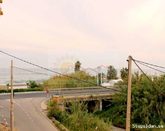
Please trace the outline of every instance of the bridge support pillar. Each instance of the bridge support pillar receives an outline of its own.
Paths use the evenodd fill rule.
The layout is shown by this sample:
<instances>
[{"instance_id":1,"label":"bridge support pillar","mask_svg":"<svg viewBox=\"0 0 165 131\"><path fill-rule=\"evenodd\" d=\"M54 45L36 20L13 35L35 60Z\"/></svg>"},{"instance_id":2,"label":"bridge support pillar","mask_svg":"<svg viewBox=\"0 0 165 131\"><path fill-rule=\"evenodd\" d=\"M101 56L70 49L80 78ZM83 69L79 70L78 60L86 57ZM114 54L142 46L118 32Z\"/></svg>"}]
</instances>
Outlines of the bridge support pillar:
<instances>
[{"instance_id":1,"label":"bridge support pillar","mask_svg":"<svg viewBox=\"0 0 165 131\"><path fill-rule=\"evenodd\" d=\"M102 111L103 105L102 104L102 100L99 100L95 101L95 111L99 111L97 110Z\"/></svg>"},{"instance_id":2,"label":"bridge support pillar","mask_svg":"<svg viewBox=\"0 0 165 131\"><path fill-rule=\"evenodd\" d=\"M102 100L99 100L99 110L102 111Z\"/></svg>"}]
</instances>

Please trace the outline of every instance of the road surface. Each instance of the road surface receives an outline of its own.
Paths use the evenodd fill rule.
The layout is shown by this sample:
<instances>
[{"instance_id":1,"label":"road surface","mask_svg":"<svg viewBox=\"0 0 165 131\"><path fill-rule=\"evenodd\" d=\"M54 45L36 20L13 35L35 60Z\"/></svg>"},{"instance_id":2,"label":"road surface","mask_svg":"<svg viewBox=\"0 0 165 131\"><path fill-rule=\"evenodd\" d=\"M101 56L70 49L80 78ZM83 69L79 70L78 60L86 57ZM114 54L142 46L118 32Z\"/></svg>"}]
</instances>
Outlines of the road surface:
<instances>
[{"instance_id":1,"label":"road surface","mask_svg":"<svg viewBox=\"0 0 165 131\"><path fill-rule=\"evenodd\" d=\"M74 95L72 96L85 95L90 95L105 94L111 94L117 91L115 89L99 88L81 88L75 89L77 88L73 89L75 88L68 89L70 88L66 89L66 88L64 89L58 89L49 91L49 96L55 95L64 96L69 96ZM44 91L37 91L35 92L29 92L13 93L15 94L14 97L15 99L22 98L29 98L40 97L44 97L46 96L46 92ZM10 94L8 93L4 94L0 94L0 100L3 99L8 99L10 98Z\"/></svg>"},{"instance_id":2,"label":"road surface","mask_svg":"<svg viewBox=\"0 0 165 131\"><path fill-rule=\"evenodd\" d=\"M36 98L28 98L18 99L14 99L14 120L15 127L16 127L18 131L58 131L51 122L43 113L42 109L41 108L41 102L47 99L43 97L38 97ZM0 100L0 121L3 122L4 122L6 118L6 120L8 124L10 124L9 115L9 99L3 99L5 100Z\"/></svg>"},{"instance_id":3,"label":"road surface","mask_svg":"<svg viewBox=\"0 0 165 131\"><path fill-rule=\"evenodd\" d=\"M41 108L41 102L42 102L48 99L48 98L45 92L43 91L39 91L41 92L31 92L19 93L15 93L14 98L14 120L15 126L18 130L19 131L57 131L57 128L55 128L49 119L43 114L43 110ZM80 95L99 94L110 94L115 92L114 90L102 88L96 88L90 89L92 88L88 88L84 89L60 89L54 90L49 92L49 97L51 97L53 95L59 95L68 96L73 95L77 96ZM9 112L9 98L10 94L0 94L0 122L5 122L5 120L8 124L10 123L9 116L10 115Z\"/></svg>"}]
</instances>

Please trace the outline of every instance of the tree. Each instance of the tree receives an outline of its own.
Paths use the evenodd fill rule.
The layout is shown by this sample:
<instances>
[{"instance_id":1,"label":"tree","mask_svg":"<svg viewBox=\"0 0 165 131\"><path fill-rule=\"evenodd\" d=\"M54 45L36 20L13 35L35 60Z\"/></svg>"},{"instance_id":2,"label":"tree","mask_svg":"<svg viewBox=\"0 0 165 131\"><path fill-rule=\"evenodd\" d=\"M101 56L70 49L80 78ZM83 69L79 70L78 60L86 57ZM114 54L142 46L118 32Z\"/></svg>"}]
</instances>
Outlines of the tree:
<instances>
[{"instance_id":1,"label":"tree","mask_svg":"<svg viewBox=\"0 0 165 131\"><path fill-rule=\"evenodd\" d=\"M128 68L124 67L126 68L122 68L120 71L120 75L122 80L127 80L128 78Z\"/></svg>"},{"instance_id":2,"label":"tree","mask_svg":"<svg viewBox=\"0 0 165 131\"><path fill-rule=\"evenodd\" d=\"M134 82L132 82L132 96L131 115L131 122L134 123L141 125L149 124L154 125L164 125L165 123L165 85L165 75L163 76L153 77L155 78L151 81L144 75L143 74L135 73L133 76ZM121 127L125 127L126 110L127 102L127 84L123 82L118 85L118 88L122 90L114 95L113 95L110 108L108 110L104 111L103 111L99 114L98 115L106 120L107 119L109 119L113 124L114 125Z\"/></svg>"},{"instance_id":3,"label":"tree","mask_svg":"<svg viewBox=\"0 0 165 131\"><path fill-rule=\"evenodd\" d=\"M40 86L35 82L37 81L30 81L32 80L29 81L26 83L29 89L30 88L36 88Z\"/></svg>"},{"instance_id":4,"label":"tree","mask_svg":"<svg viewBox=\"0 0 165 131\"><path fill-rule=\"evenodd\" d=\"M75 64L75 72L80 71L81 64L78 60Z\"/></svg>"},{"instance_id":5,"label":"tree","mask_svg":"<svg viewBox=\"0 0 165 131\"><path fill-rule=\"evenodd\" d=\"M117 71L111 64L108 68L107 73L107 79L109 80L118 78L117 77Z\"/></svg>"}]
</instances>

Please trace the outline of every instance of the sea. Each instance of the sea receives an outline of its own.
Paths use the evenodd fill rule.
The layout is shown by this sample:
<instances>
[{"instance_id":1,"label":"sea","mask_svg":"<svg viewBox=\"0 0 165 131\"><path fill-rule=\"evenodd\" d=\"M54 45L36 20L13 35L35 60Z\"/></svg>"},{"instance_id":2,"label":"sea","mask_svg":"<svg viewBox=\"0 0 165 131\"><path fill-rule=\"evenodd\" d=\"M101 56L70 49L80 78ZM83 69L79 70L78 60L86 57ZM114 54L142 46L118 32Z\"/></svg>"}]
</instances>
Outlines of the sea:
<instances>
[{"instance_id":1,"label":"sea","mask_svg":"<svg viewBox=\"0 0 165 131\"><path fill-rule=\"evenodd\" d=\"M52 73L52 72L42 69L34 68L13 68L13 84L17 85L21 84L20 85L25 84L30 80L38 82L36 83L41 83L46 80L47 80L52 77L60 74L58 74L58 73L63 74L69 74L74 72L74 68L72 69L67 69L55 68L49 69L55 72L58 72L56 73ZM6 68L0 68L0 85L5 85L10 84L11 78L11 73L10 69ZM96 72L90 71L91 70L86 70L86 72L93 76L96 76L97 75Z\"/></svg>"},{"instance_id":2,"label":"sea","mask_svg":"<svg viewBox=\"0 0 165 131\"><path fill-rule=\"evenodd\" d=\"M33 80L39 83L41 83L46 80L50 78L55 75L57 74L51 73L50 72L40 69L22 69L24 70L20 69L13 69L13 83L17 85L22 84L26 84L26 82L30 81L28 80ZM5 85L10 83L11 79L11 73L10 69L4 68L2 69L0 69L0 85Z\"/></svg>"},{"instance_id":3,"label":"sea","mask_svg":"<svg viewBox=\"0 0 165 131\"><path fill-rule=\"evenodd\" d=\"M35 81L39 83L41 83L46 80L47 80L52 77L59 74L55 73L53 73L46 70L35 68L30 68L24 69L14 68L13 71L13 84L19 85L20 84L25 84L30 80ZM11 73L10 69L6 68L0 68L0 85L6 85L10 83L11 79ZM62 74L67 74L68 72L66 73L63 69L63 72L62 70L57 68L58 69L53 69L53 68L50 70L61 73ZM150 70L145 70L146 73L150 75L160 75L160 73L154 72L148 71ZM93 71L88 71L89 74L95 76L96 76L96 73L92 72ZM120 71L118 68L117 73L118 71L118 76L120 79ZM74 71L73 69L69 71L69 73L73 72ZM102 71L106 74L106 70ZM133 71L136 72L136 70Z\"/></svg>"}]
</instances>

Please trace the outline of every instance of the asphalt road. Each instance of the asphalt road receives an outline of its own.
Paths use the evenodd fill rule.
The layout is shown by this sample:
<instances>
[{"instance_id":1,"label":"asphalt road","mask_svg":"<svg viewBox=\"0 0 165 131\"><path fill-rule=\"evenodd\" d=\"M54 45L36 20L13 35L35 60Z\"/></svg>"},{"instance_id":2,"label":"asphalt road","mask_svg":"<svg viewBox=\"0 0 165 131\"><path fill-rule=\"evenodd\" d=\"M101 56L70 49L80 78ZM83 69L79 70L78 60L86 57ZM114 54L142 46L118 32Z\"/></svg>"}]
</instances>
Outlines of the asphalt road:
<instances>
[{"instance_id":1,"label":"asphalt road","mask_svg":"<svg viewBox=\"0 0 165 131\"><path fill-rule=\"evenodd\" d=\"M75 89L71 88L73 89L58 89L49 91L49 96L56 95L68 96L73 95L77 96L78 95L92 95L96 94L94 95L99 94L111 94L115 92L115 90L114 89L100 88L83 88ZM46 97L46 92L44 91L38 91L34 92L28 92L18 93L16 92L14 96L15 99L22 98L27 98L42 97ZM0 94L0 100L4 99L8 99L10 98L10 94L8 93L6 94Z\"/></svg>"},{"instance_id":2,"label":"asphalt road","mask_svg":"<svg viewBox=\"0 0 165 131\"><path fill-rule=\"evenodd\" d=\"M14 99L14 124L17 130L20 131L58 131L51 122L43 113L43 112L41 108L41 102L47 99L47 98L42 97L39 97L35 98L28 98L18 99ZM10 124L9 115L10 117L9 110L9 99L3 99L5 100L0 100L0 121L3 122L4 122L6 118L6 120L8 124Z\"/></svg>"},{"instance_id":3,"label":"asphalt road","mask_svg":"<svg viewBox=\"0 0 165 131\"><path fill-rule=\"evenodd\" d=\"M43 110L41 108L41 102L42 102L48 99L46 92L42 91L40 92L33 92L19 93L15 93L14 98L14 120L15 126L18 130L19 131L57 131L57 130L53 125L49 119L43 114ZM96 94L110 94L115 92L114 90L110 89L101 88L97 88L89 89L91 88L87 88L85 89L60 89L52 91L49 92L49 97L51 97L53 95L62 95L64 96L75 95ZM0 122L4 122L5 120L8 124L10 123L9 116L10 116L9 111L9 98L10 94L0 94Z\"/></svg>"}]
</instances>

